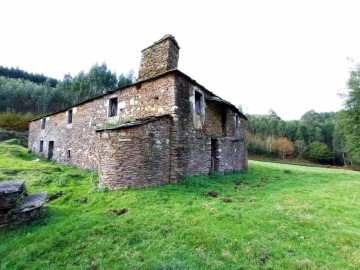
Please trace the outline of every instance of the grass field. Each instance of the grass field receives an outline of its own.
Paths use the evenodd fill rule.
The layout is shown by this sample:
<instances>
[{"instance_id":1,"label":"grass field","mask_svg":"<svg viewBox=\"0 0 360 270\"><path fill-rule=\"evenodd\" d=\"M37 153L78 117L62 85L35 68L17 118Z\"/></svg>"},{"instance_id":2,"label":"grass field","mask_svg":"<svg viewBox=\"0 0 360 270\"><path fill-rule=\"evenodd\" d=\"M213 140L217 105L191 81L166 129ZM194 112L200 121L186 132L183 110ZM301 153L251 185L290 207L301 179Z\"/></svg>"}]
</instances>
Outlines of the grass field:
<instances>
[{"instance_id":1,"label":"grass field","mask_svg":"<svg viewBox=\"0 0 360 270\"><path fill-rule=\"evenodd\" d=\"M30 193L46 191L51 195L61 191L63 196L48 203L46 216L39 221L7 232L0 232L0 269L360 269L360 173L351 171L309 167L250 161L248 173L234 173L223 176L212 174L207 176L183 177L179 183L139 190L109 191L97 188L97 173L35 159L26 149L9 142L0 144L0 181L15 179L24 179ZM128 208L128 212L122 215L107 214L108 210ZM210 191L219 192L219 197L203 196Z\"/></svg>"}]
</instances>

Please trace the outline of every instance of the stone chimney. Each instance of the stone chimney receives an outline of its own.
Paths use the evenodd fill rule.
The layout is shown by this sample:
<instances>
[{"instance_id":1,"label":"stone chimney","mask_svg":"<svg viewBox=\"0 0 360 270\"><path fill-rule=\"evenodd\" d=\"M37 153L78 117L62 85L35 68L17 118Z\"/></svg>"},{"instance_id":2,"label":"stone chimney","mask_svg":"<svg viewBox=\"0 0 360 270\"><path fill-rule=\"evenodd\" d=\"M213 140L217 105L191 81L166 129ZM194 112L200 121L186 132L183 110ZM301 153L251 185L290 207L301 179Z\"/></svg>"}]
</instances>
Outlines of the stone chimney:
<instances>
[{"instance_id":1,"label":"stone chimney","mask_svg":"<svg viewBox=\"0 0 360 270\"><path fill-rule=\"evenodd\" d=\"M168 34L161 39L150 46L142 50L142 55L141 59L139 72L138 76L138 80L142 80L150 78L170 70L177 68L179 55L179 51L180 47L174 37Z\"/></svg>"}]
</instances>

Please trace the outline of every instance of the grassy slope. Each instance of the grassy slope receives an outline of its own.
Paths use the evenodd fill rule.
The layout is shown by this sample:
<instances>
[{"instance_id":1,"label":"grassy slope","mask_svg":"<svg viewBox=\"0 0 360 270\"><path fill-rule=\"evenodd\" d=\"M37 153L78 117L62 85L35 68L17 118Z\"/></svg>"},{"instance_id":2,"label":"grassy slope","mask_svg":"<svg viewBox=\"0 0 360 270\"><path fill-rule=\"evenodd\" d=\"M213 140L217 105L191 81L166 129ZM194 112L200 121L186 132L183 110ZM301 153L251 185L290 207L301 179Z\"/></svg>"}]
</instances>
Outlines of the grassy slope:
<instances>
[{"instance_id":1,"label":"grassy slope","mask_svg":"<svg viewBox=\"0 0 360 270\"><path fill-rule=\"evenodd\" d=\"M7 232L0 232L0 269L290 269L360 269L360 173L340 170L306 167L250 161L248 173L236 173L223 176L214 175L206 176L184 177L179 184L140 190L110 191L96 189L96 173L36 160L21 146L0 143L0 181L14 179L25 179L29 192L47 191L51 194L62 190L64 196L48 204L47 215L35 223ZM120 209L126 207L130 211L122 216L104 214L110 209ZM219 192L220 199L204 196L210 190ZM232 203L224 203L221 198L232 198ZM87 204L78 203L86 196Z\"/></svg>"}]
</instances>

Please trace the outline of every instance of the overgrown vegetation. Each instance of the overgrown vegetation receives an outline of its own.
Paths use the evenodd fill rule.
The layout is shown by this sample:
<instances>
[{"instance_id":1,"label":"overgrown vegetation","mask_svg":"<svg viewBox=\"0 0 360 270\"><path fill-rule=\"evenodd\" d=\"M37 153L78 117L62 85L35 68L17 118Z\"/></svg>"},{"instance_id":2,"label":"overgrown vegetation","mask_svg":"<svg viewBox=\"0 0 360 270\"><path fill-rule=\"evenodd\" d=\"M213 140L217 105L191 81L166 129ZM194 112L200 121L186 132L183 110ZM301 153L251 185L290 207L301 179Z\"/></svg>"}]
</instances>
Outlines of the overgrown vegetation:
<instances>
[{"instance_id":1,"label":"overgrown vegetation","mask_svg":"<svg viewBox=\"0 0 360 270\"><path fill-rule=\"evenodd\" d=\"M29 113L24 114L16 113L12 111L9 111L4 113L0 113L0 129L15 131L27 131L29 126L29 121L30 121L40 116Z\"/></svg>"},{"instance_id":2,"label":"overgrown vegetation","mask_svg":"<svg viewBox=\"0 0 360 270\"><path fill-rule=\"evenodd\" d=\"M12 131L4 130L0 129L0 142L2 142L11 139L17 139L22 146L27 147L28 145L28 140L29 132L27 131Z\"/></svg>"},{"instance_id":3,"label":"overgrown vegetation","mask_svg":"<svg viewBox=\"0 0 360 270\"><path fill-rule=\"evenodd\" d=\"M0 233L0 269L294 269L360 269L360 221L358 216L360 189L359 173L351 171L306 167L250 161L249 173L233 173L222 176L214 172L207 176L186 176L177 184L139 190L108 191L97 187L98 177L97 172L77 169L36 159L14 141L0 144L0 180L24 179L30 193L44 191L54 195L48 205L46 217L27 226Z\"/></svg>"},{"instance_id":4,"label":"overgrown vegetation","mask_svg":"<svg viewBox=\"0 0 360 270\"><path fill-rule=\"evenodd\" d=\"M119 119L118 121L111 123L110 122L103 125L97 128L100 129L110 129L116 127L117 127L123 124L132 122L136 121L136 118L126 118L122 119Z\"/></svg>"}]
</instances>

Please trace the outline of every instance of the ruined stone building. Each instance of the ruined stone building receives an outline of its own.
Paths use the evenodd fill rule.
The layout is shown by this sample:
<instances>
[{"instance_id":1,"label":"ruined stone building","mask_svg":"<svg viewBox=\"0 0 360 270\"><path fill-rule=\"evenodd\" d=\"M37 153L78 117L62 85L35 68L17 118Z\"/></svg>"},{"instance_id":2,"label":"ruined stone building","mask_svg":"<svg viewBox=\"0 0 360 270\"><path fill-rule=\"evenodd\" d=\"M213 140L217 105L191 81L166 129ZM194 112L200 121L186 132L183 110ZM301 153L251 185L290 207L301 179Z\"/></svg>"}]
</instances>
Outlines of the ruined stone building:
<instances>
[{"instance_id":1,"label":"ruined stone building","mask_svg":"<svg viewBox=\"0 0 360 270\"><path fill-rule=\"evenodd\" d=\"M115 189L152 186L177 181L181 175L205 174L212 170L222 173L247 169L247 153L244 142L246 118L235 106L217 96L188 76L177 69L179 54L179 45L173 36L167 35L142 51L141 61L137 83L120 88L78 104L72 107L30 122L29 151L54 161L73 165L83 168L98 169L100 174L100 186Z\"/></svg>"}]
</instances>

